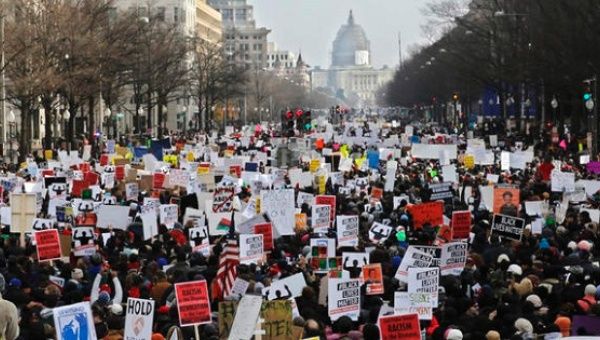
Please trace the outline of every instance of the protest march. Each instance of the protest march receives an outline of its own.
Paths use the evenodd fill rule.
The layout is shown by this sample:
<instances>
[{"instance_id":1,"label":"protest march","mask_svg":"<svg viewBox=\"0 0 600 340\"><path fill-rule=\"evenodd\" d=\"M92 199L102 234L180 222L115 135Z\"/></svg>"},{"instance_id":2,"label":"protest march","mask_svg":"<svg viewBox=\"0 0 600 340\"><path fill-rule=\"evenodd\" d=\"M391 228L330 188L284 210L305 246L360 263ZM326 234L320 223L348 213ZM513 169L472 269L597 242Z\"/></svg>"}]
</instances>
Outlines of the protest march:
<instances>
[{"instance_id":1,"label":"protest march","mask_svg":"<svg viewBox=\"0 0 600 340\"><path fill-rule=\"evenodd\" d=\"M539 135L505 135L495 120L465 134L418 122L355 117L334 125L322 118L310 133L281 138L269 123L227 129L228 134L176 133L162 139L99 141L95 152L89 143L76 150L51 150L30 156L12 172L5 168L0 178L2 239L0 257L0 287L4 301L14 308L15 318L7 323L7 339L246 339L557 339L564 336L598 334L600 321L600 277L598 237L600 218L600 181L584 150L578 157L550 140L552 131L541 131Z\"/></svg>"}]
</instances>

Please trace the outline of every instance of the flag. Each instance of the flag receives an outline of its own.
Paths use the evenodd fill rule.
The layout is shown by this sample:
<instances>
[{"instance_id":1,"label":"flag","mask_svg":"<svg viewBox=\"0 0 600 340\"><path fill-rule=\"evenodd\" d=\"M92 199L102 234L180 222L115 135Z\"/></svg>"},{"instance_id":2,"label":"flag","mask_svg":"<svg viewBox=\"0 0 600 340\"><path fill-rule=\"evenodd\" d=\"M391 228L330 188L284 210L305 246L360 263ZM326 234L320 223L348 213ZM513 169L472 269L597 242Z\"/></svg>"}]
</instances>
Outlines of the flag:
<instances>
[{"instance_id":1,"label":"flag","mask_svg":"<svg viewBox=\"0 0 600 340\"><path fill-rule=\"evenodd\" d=\"M228 231L230 230L231 222L229 219L223 218L219 221L219 222L217 226L217 230Z\"/></svg>"},{"instance_id":2,"label":"flag","mask_svg":"<svg viewBox=\"0 0 600 340\"><path fill-rule=\"evenodd\" d=\"M236 239L228 239L220 256L218 271L213 284L213 299L221 300L230 294L235 280L237 276L237 267L239 264L239 247Z\"/></svg>"}]
</instances>

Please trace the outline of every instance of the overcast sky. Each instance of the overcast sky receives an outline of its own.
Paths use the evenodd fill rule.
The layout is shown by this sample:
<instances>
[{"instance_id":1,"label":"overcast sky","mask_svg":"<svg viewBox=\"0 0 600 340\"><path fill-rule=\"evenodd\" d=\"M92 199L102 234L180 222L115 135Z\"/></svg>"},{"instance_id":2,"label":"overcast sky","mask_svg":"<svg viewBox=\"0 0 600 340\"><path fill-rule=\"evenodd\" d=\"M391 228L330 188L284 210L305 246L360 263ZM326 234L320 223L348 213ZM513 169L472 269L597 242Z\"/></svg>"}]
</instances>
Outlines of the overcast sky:
<instances>
[{"instance_id":1,"label":"overcast sky","mask_svg":"<svg viewBox=\"0 0 600 340\"><path fill-rule=\"evenodd\" d=\"M403 53L405 57L407 45L423 42L420 26L426 20L419 10L423 6L424 0L247 0L250 4L254 5L254 14L258 26L263 26L272 30L268 37L269 41L275 41L279 48L290 50L296 53L301 49L304 61L313 66L329 67L331 60L330 56L332 43L340 26L347 21L349 9L353 10L355 21L363 27L371 44L371 59L374 65L379 67L385 64L390 66L398 64L398 32L402 32Z\"/></svg>"}]
</instances>

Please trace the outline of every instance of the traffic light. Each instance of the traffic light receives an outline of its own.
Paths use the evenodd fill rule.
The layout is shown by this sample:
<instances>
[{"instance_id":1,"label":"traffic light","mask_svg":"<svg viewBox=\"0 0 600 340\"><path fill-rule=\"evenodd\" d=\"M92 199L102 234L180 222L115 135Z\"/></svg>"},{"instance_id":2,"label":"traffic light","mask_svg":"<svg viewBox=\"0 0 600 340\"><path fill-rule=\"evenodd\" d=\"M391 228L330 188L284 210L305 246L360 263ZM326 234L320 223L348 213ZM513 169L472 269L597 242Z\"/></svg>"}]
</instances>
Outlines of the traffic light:
<instances>
[{"instance_id":1,"label":"traffic light","mask_svg":"<svg viewBox=\"0 0 600 340\"><path fill-rule=\"evenodd\" d=\"M310 131L312 128L312 122L311 111L306 111L304 113L302 121L303 121L302 128L306 131Z\"/></svg>"},{"instance_id":2,"label":"traffic light","mask_svg":"<svg viewBox=\"0 0 600 340\"><path fill-rule=\"evenodd\" d=\"M590 87L589 84L585 84L583 96L584 103L585 102L589 100L592 99L592 92Z\"/></svg>"}]
</instances>

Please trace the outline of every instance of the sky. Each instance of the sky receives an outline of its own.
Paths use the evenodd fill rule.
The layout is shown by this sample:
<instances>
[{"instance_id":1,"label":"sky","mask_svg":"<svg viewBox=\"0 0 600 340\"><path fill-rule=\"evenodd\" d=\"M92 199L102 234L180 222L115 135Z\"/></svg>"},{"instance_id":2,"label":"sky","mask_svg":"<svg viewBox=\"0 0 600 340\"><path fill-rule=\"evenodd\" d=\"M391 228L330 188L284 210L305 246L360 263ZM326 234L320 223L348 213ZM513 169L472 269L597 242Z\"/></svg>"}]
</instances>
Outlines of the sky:
<instances>
[{"instance_id":1,"label":"sky","mask_svg":"<svg viewBox=\"0 0 600 340\"><path fill-rule=\"evenodd\" d=\"M355 22L363 27L371 44L371 58L373 66L380 67L384 65L393 66L398 64L398 32L402 33L403 54L405 58L408 45L425 42L420 27L426 20L420 10L426 1L420 0L248 0L248 3L254 5L254 14L257 26L272 29L267 40L275 42L280 50L290 50L296 54L301 50L304 61L311 66L320 66L327 69L331 62L331 53L332 43L341 25L347 22L349 10L353 10Z\"/></svg>"}]
</instances>

